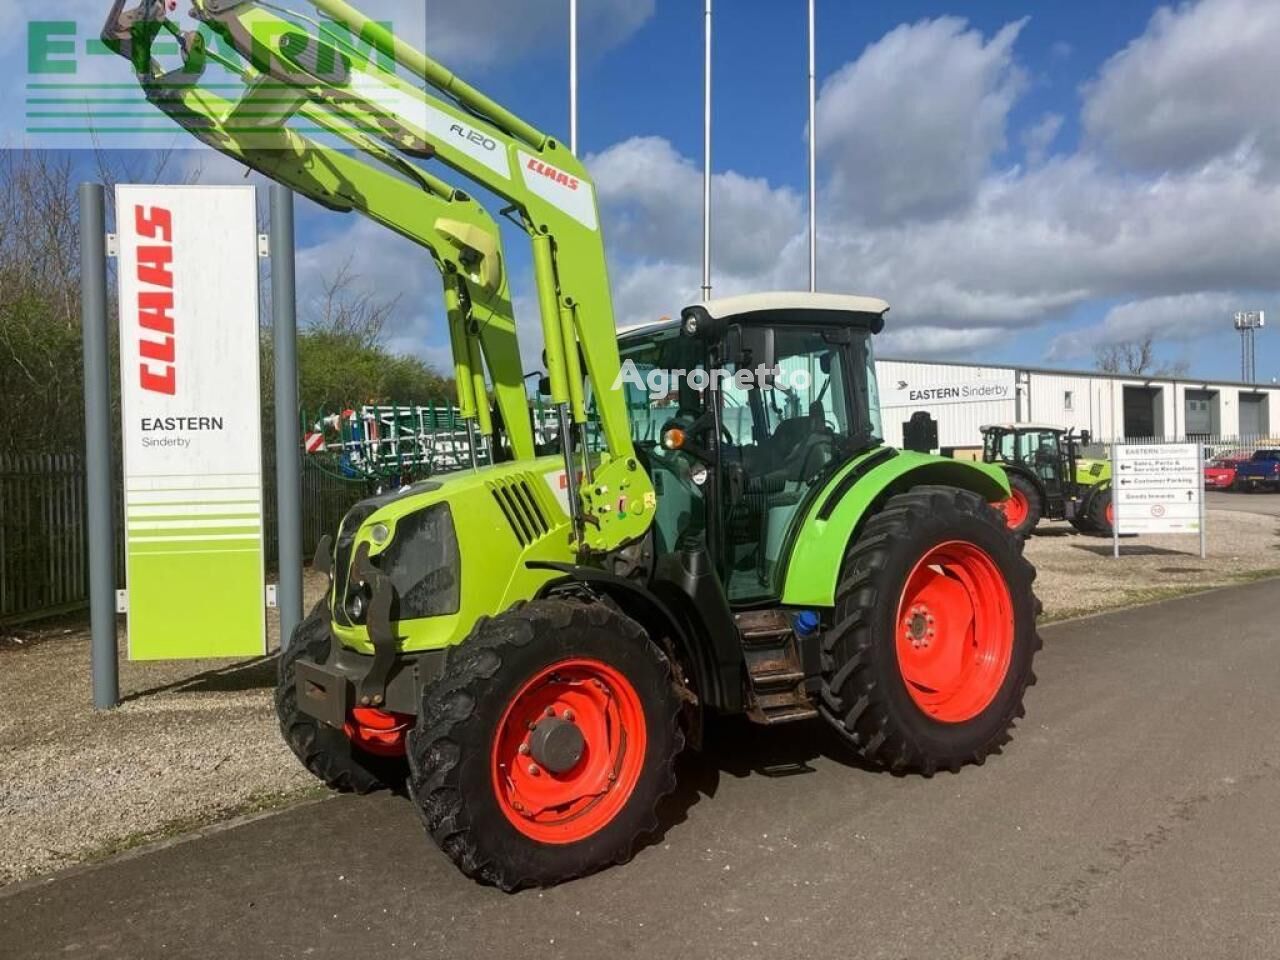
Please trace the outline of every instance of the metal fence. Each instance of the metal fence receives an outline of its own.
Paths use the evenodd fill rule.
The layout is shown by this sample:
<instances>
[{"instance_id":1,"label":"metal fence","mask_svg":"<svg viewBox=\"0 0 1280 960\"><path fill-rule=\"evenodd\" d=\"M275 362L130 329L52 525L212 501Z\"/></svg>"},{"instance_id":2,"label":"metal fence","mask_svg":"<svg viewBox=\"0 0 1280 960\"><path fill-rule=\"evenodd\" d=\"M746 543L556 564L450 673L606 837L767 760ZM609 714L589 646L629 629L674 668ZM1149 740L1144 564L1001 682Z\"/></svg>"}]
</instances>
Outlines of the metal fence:
<instances>
[{"instance_id":1,"label":"metal fence","mask_svg":"<svg viewBox=\"0 0 1280 960\"><path fill-rule=\"evenodd\" d=\"M80 457L69 454L32 454L0 457L0 621L47 611L54 614L85 602L85 522L84 475Z\"/></svg>"},{"instance_id":2,"label":"metal fence","mask_svg":"<svg viewBox=\"0 0 1280 960\"><path fill-rule=\"evenodd\" d=\"M87 604L85 475L82 457L77 454L0 455L0 623L14 623L73 611ZM324 533L333 532L349 507L367 493L365 483L336 476L305 460L302 467L303 555L310 557ZM266 557L269 568L277 562L274 464L269 454L264 460ZM124 547L121 512L116 510L117 578L121 587L124 582Z\"/></svg>"}]
</instances>

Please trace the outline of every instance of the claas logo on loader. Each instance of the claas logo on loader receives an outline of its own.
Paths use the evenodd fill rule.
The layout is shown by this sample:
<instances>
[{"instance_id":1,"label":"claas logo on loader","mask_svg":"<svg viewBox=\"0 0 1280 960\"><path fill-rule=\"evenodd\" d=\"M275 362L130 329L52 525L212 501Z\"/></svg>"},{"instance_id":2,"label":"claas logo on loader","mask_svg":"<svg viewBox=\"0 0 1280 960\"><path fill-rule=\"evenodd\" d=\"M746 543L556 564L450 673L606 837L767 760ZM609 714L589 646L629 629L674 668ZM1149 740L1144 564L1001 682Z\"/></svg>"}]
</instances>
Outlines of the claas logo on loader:
<instances>
[{"instance_id":1,"label":"claas logo on loader","mask_svg":"<svg viewBox=\"0 0 1280 960\"><path fill-rule=\"evenodd\" d=\"M574 191L579 189L580 181L564 172L535 158L530 158L527 164L528 169Z\"/></svg>"},{"instance_id":2,"label":"claas logo on loader","mask_svg":"<svg viewBox=\"0 0 1280 960\"><path fill-rule=\"evenodd\" d=\"M175 346L173 252L173 219L171 210L159 207L149 208L139 205L134 208L135 228L139 238L150 243L140 243L137 249L137 277L139 284L137 308L139 327L140 385L144 391L172 396L176 394L176 351ZM148 333L156 335L154 339Z\"/></svg>"}]
</instances>

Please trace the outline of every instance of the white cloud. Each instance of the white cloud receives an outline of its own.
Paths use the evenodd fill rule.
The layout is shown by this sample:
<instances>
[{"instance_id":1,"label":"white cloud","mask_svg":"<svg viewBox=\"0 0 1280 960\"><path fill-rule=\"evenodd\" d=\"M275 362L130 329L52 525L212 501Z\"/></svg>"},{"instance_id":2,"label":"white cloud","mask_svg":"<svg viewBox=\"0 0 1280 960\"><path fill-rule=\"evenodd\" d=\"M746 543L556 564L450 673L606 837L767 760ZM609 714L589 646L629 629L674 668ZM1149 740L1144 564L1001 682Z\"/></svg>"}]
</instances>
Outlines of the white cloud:
<instances>
[{"instance_id":1,"label":"white cloud","mask_svg":"<svg viewBox=\"0 0 1280 960\"><path fill-rule=\"evenodd\" d=\"M1025 150L1027 162L1032 165L1037 165L1043 162L1064 123L1064 118L1061 114L1049 112L1045 114L1022 134L1020 138Z\"/></svg>"},{"instance_id":2,"label":"white cloud","mask_svg":"<svg viewBox=\"0 0 1280 960\"><path fill-rule=\"evenodd\" d=\"M1080 330L1060 335L1051 342L1048 357L1054 360L1066 360L1091 357L1097 347L1150 337L1160 340L1191 341L1210 333L1227 331L1231 314L1241 302L1235 294L1202 292L1152 298L1124 303L1110 309L1099 324Z\"/></svg>"},{"instance_id":3,"label":"white cloud","mask_svg":"<svg viewBox=\"0 0 1280 960\"><path fill-rule=\"evenodd\" d=\"M1087 148L1073 154L1048 155L1065 118L1046 113L1020 134L1030 165L1003 170L993 168L1024 73L1013 57L1020 23L1010 24L989 41L951 17L897 28L825 84L818 131L823 149L819 265L821 288L883 296L893 305L884 342L886 351L934 355L973 352L1039 327L1051 341L1054 326L1087 302L1105 299L1126 302L1096 328L1059 338L1046 350L1056 358L1087 354L1080 345L1150 329L1161 339L1191 340L1214 328L1237 291L1273 291L1280 254L1280 190L1258 152L1219 149L1195 165L1152 173L1119 169ZM658 137L624 142L595 158L613 264L619 318L628 323L672 314L698 293L700 182L696 165ZM803 284L806 241L802 203L789 188L751 180L751 194L737 202L719 197L713 212L716 237L744 238L761 225L769 234L737 248L716 248L714 293L795 288ZM1204 0L1201 6L1155 17L1149 38L1168 34L1168 21L1205 9L1229 20L1244 0ZM715 181L724 193L734 174L721 173ZM1129 49L1147 49L1149 37Z\"/></svg>"},{"instance_id":4,"label":"white cloud","mask_svg":"<svg viewBox=\"0 0 1280 960\"><path fill-rule=\"evenodd\" d=\"M675 263L700 263L702 246L702 172L692 161L680 155L667 140L659 137L634 137L586 159L609 217L608 241L613 252L645 257L655 255ZM712 183L713 225L712 236L713 256L720 268L731 273L758 273L776 262L789 238L804 225L804 208L801 199L787 188L774 189L763 179L745 177L731 171L714 175Z\"/></svg>"},{"instance_id":5,"label":"white cloud","mask_svg":"<svg viewBox=\"0 0 1280 960\"><path fill-rule=\"evenodd\" d=\"M981 328L959 329L924 326L912 326L894 329L890 318L885 332L876 339L877 356L899 357L955 358L961 356L971 356L981 349L990 347L1002 341L1007 335L1006 331L996 328Z\"/></svg>"},{"instance_id":6,"label":"white cloud","mask_svg":"<svg viewBox=\"0 0 1280 960\"><path fill-rule=\"evenodd\" d=\"M857 60L842 67L823 84L817 107L818 145L831 173L826 198L844 211L878 223L942 216L963 208L973 197L995 153L1005 146L1007 113L1025 84L1025 74L1014 61L1013 46L1026 20L1008 24L988 40L959 18L945 17L898 27L869 47Z\"/></svg>"},{"instance_id":7,"label":"white cloud","mask_svg":"<svg viewBox=\"0 0 1280 960\"><path fill-rule=\"evenodd\" d=\"M1275 91L1280 85L1280 4L1272 0L1202 0L1156 11L1144 33L1105 63L1096 81L1086 86L1082 118L1088 138L1110 157L1134 169L1155 172L1190 169L1242 149L1259 151L1271 175L1280 172L1280 114L1274 106Z\"/></svg>"}]
</instances>

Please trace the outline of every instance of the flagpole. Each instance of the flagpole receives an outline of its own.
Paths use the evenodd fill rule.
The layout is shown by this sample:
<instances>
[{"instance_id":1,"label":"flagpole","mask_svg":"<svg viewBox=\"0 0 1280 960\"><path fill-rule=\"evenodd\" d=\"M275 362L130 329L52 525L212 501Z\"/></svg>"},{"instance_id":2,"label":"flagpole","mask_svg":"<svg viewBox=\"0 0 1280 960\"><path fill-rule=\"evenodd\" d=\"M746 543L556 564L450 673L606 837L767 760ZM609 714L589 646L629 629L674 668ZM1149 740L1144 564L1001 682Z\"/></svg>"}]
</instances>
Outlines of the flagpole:
<instances>
[{"instance_id":1,"label":"flagpole","mask_svg":"<svg viewBox=\"0 0 1280 960\"><path fill-rule=\"evenodd\" d=\"M712 0L705 0L704 15L704 160L703 205L703 271L702 294L704 301L711 298L711 215L712 137Z\"/></svg>"},{"instance_id":2,"label":"flagpole","mask_svg":"<svg viewBox=\"0 0 1280 960\"><path fill-rule=\"evenodd\" d=\"M568 0L568 151L577 157L577 0Z\"/></svg>"},{"instance_id":3,"label":"flagpole","mask_svg":"<svg viewBox=\"0 0 1280 960\"><path fill-rule=\"evenodd\" d=\"M817 196L816 173L816 37L815 0L809 0L808 15L809 44L808 49L808 117L809 135L808 152L809 196L809 291L814 292L817 288L817 259L816 208Z\"/></svg>"}]
</instances>

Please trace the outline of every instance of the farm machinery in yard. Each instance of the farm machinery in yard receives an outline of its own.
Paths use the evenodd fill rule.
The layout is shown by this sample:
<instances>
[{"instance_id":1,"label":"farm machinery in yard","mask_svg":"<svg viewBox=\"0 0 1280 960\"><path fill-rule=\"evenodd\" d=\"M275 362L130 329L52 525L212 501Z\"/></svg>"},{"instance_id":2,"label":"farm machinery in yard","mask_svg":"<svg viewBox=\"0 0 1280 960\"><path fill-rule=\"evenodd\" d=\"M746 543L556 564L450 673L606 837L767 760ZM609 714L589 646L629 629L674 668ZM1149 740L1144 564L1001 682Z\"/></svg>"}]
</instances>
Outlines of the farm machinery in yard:
<instances>
[{"instance_id":1,"label":"farm machinery in yard","mask_svg":"<svg viewBox=\"0 0 1280 960\"><path fill-rule=\"evenodd\" d=\"M892 449L882 445L872 346L889 306L871 297L770 293L691 304L676 321L617 337L592 179L568 150L340 0L312 0L326 20L318 35L307 20L252 1L192 0L202 32L181 33L158 2L125 13L117 2L105 39L130 58L148 98L203 141L333 209L360 212L424 246L441 270L463 415L510 459L359 502L316 557L331 587L282 653L276 703L284 738L306 767L333 788L358 792L405 783L430 835L466 874L509 890L562 881L626 859L656 824L655 804L674 788L674 760L687 743L697 744L706 712L743 716L762 726L823 717L865 761L899 772L933 773L983 761L1005 741L1021 707L1038 646L1033 569L993 505L1010 495L1003 469ZM556 455L535 456L498 235L476 202L411 162L433 159L502 198L531 245L547 386L559 420ZM216 59L245 80L240 101L224 100L201 86L204 68ZM150 46L163 32L179 39L182 63L165 73ZM327 130L364 159L290 130L294 120ZM423 89L371 61L370 51L393 61ZM270 121L254 118L267 101L278 102ZM489 411L490 384L502 429Z\"/></svg>"},{"instance_id":2,"label":"farm machinery in yard","mask_svg":"<svg viewBox=\"0 0 1280 960\"><path fill-rule=\"evenodd\" d=\"M1041 520L1067 520L1082 533L1111 536L1113 523L1110 463L1105 460L1083 458L1080 451L1091 441L1088 432L1077 435L1065 428L1029 423L983 425L983 462L999 466L1008 476L1011 496L1000 506L1010 529L1021 539L1030 535Z\"/></svg>"}]
</instances>

